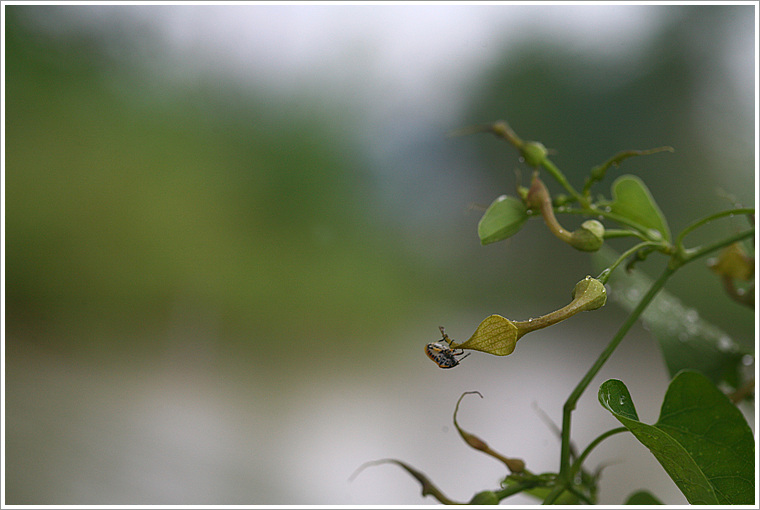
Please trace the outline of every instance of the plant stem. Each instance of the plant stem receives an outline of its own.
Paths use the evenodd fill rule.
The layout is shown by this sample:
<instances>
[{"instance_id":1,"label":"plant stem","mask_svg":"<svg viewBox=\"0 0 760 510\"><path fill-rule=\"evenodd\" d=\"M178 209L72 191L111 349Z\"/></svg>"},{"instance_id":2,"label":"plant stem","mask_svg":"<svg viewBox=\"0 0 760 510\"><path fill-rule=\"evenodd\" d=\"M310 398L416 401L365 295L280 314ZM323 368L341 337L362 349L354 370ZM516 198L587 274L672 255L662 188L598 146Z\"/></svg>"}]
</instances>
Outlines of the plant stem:
<instances>
[{"instance_id":1,"label":"plant stem","mask_svg":"<svg viewBox=\"0 0 760 510\"><path fill-rule=\"evenodd\" d=\"M496 492L496 497L500 500L504 499L520 492L531 489L539 485L539 483L535 480L525 480L508 486L501 490Z\"/></svg>"},{"instance_id":2,"label":"plant stem","mask_svg":"<svg viewBox=\"0 0 760 510\"><path fill-rule=\"evenodd\" d=\"M669 278L676 270L668 266L650 288L627 318L609 344L570 395L563 407L562 439L559 480L568 487L572 484L570 465L570 437L571 415L580 397L604 364L613 353L627 333Z\"/></svg>"},{"instance_id":3,"label":"plant stem","mask_svg":"<svg viewBox=\"0 0 760 510\"><path fill-rule=\"evenodd\" d=\"M589 209L589 202L587 198L582 195L572 187L564 175L548 158L544 158L541 164L542 167L547 170L558 183L576 199L583 209Z\"/></svg>"},{"instance_id":4,"label":"plant stem","mask_svg":"<svg viewBox=\"0 0 760 510\"><path fill-rule=\"evenodd\" d=\"M687 234L700 227L714 220L727 216L731 217L737 215L747 215L754 214L755 210L754 208L741 208L737 209L732 209L713 214L699 220L686 227L678 236L675 242L676 246L681 247L683 239Z\"/></svg>"},{"instance_id":5,"label":"plant stem","mask_svg":"<svg viewBox=\"0 0 760 510\"><path fill-rule=\"evenodd\" d=\"M719 249L730 245L734 243L748 238L754 236L755 232L755 228L752 228L708 245L695 248L684 251L684 254L680 261L681 265L685 264Z\"/></svg>"},{"instance_id":6,"label":"plant stem","mask_svg":"<svg viewBox=\"0 0 760 510\"><path fill-rule=\"evenodd\" d=\"M634 246L619 256L617 260L609 267L604 270L597 278L601 282L605 284L616 267L631 255L639 250L648 246L653 246L657 247L661 246L661 243L646 242L642 242Z\"/></svg>"},{"instance_id":7,"label":"plant stem","mask_svg":"<svg viewBox=\"0 0 760 510\"><path fill-rule=\"evenodd\" d=\"M612 429L602 434L589 444L586 448L576 460L571 467L570 476L574 477L576 473L580 470L582 465L586 458L596 446L609 437L616 434L629 431L626 427L617 427L619 428Z\"/></svg>"}]
</instances>

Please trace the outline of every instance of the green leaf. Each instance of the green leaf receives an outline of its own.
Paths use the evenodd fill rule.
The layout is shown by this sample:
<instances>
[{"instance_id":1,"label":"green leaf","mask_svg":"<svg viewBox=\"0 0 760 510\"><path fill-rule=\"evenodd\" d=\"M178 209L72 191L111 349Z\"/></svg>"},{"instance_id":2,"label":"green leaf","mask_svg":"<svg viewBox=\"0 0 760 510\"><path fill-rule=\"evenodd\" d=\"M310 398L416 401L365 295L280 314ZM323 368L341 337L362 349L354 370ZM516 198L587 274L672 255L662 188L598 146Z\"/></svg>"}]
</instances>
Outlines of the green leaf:
<instances>
[{"instance_id":1,"label":"green leaf","mask_svg":"<svg viewBox=\"0 0 760 510\"><path fill-rule=\"evenodd\" d=\"M466 504L471 505L499 505L499 500L496 494L492 491L483 491L474 495L472 499Z\"/></svg>"},{"instance_id":2,"label":"green leaf","mask_svg":"<svg viewBox=\"0 0 760 510\"><path fill-rule=\"evenodd\" d=\"M546 499L553 490L553 487L536 487L536 488L526 490L522 492L541 501ZM555 505L576 505L580 503L580 499L569 491L563 491L561 495L554 502Z\"/></svg>"},{"instance_id":3,"label":"green leaf","mask_svg":"<svg viewBox=\"0 0 760 510\"><path fill-rule=\"evenodd\" d=\"M637 506L652 505L662 505L663 503L657 498L647 491L638 491L630 495L626 501L624 505L633 505Z\"/></svg>"},{"instance_id":4,"label":"green leaf","mask_svg":"<svg viewBox=\"0 0 760 510\"><path fill-rule=\"evenodd\" d=\"M739 372L741 368L743 356L748 353L725 332L701 318L696 310L685 306L680 300L665 290L661 290L644 312L641 318L644 325L655 337L659 344L671 378L684 369L692 369L700 371L714 383L726 382L735 388L739 385ZM652 284L652 280L640 271L635 270L630 273L618 270L614 272L608 282L609 290L609 298L631 312ZM595 269L599 271L610 265L619 257L614 251L605 247L594 255Z\"/></svg>"},{"instance_id":5,"label":"green leaf","mask_svg":"<svg viewBox=\"0 0 760 510\"><path fill-rule=\"evenodd\" d=\"M517 341L521 335L519 330L513 322L499 315L494 314L489 316L480 323L475 332L468 340L460 344L452 342L451 347L457 349L467 349L480 351L495 355L502 356L509 355L514 351Z\"/></svg>"},{"instance_id":6,"label":"green leaf","mask_svg":"<svg viewBox=\"0 0 760 510\"><path fill-rule=\"evenodd\" d=\"M514 197L503 195L495 200L488 208L480 220L478 226L478 233L482 245L484 245L505 239L517 233L528 218L527 210L522 201Z\"/></svg>"},{"instance_id":7,"label":"green leaf","mask_svg":"<svg viewBox=\"0 0 760 510\"><path fill-rule=\"evenodd\" d=\"M657 423L649 425L639 421L628 390L622 381L611 379L601 385L598 395L600 403L607 409L651 451L691 504L752 504L754 500L754 441L752 432L743 415L716 386L700 373L692 371L682 371L673 379L666 393Z\"/></svg>"},{"instance_id":8,"label":"green leaf","mask_svg":"<svg viewBox=\"0 0 760 510\"><path fill-rule=\"evenodd\" d=\"M657 232L665 241L670 241L671 237L665 218L653 198L649 190L640 178L632 175L623 175L614 181L612 188L613 201L610 206L612 212L631 221L645 229L653 230Z\"/></svg>"}]
</instances>

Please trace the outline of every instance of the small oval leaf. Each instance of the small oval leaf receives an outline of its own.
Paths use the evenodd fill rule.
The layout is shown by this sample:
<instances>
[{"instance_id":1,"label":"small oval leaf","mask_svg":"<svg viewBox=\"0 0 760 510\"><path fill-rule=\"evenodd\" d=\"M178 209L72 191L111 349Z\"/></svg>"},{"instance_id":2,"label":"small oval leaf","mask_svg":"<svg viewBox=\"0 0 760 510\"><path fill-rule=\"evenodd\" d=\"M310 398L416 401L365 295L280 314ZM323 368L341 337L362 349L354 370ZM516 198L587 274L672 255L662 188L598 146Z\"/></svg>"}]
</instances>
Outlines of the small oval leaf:
<instances>
[{"instance_id":1,"label":"small oval leaf","mask_svg":"<svg viewBox=\"0 0 760 510\"><path fill-rule=\"evenodd\" d=\"M471 338L461 344L453 343L451 348L475 350L495 355L504 356L510 354L514 351L517 340L521 336L517 327L513 322L499 315L491 315L482 321Z\"/></svg>"},{"instance_id":2,"label":"small oval leaf","mask_svg":"<svg viewBox=\"0 0 760 510\"><path fill-rule=\"evenodd\" d=\"M527 210L522 201L514 197L503 195L492 202L480 220L478 226L478 234L482 245L484 245L505 239L517 233L528 218Z\"/></svg>"}]
</instances>

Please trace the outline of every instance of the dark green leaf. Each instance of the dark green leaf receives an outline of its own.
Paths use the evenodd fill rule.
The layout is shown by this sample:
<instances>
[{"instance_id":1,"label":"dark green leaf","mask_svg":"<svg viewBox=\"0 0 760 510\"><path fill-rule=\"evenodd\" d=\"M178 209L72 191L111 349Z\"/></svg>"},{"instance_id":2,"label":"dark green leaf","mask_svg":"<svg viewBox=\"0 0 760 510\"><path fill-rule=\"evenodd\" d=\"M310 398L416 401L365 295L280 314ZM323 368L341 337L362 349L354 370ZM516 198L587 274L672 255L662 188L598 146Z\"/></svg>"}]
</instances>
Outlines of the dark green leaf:
<instances>
[{"instance_id":1,"label":"dark green leaf","mask_svg":"<svg viewBox=\"0 0 760 510\"><path fill-rule=\"evenodd\" d=\"M724 381L734 387L738 385L740 368L743 355L748 353L724 332L701 318L696 310L684 306L680 300L663 289L642 314L642 320L646 328L650 330L658 341L671 377L683 369L692 369L700 371L716 384ZM614 272L608 283L610 290L610 298L629 311L633 310L653 282L646 275L636 270L630 273L619 270ZM598 271L612 264L618 255L609 249L604 248L594 255L594 262Z\"/></svg>"},{"instance_id":2,"label":"dark green leaf","mask_svg":"<svg viewBox=\"0 0 760 510\"><path fill-rule=\"evenodd\" d=\"M612 188L613 201L610 206L612 212L633 222L642 227L659 232L659 236L670 242L670 232L665 219L661 211L654 200L649 190L640 178L632 175L623 175L614 181Z\"/></svg>"},{"instance_id":3,"label":"dark green leaf","mask_svg":"<svg viewBox=\"0 0 760 510\"><path fill-rule=\"evenodd\" d=\"M621 381L609 380L601 385L598 396L599 401L651 451L691 504L750 504L754 502L754 441L751 429L741 413L716 386L700 373L692 371L683 371L672 380L663 402L659 420L653 426L640 422L627 389Z\"/></svg>"},{"instance_id":4,"label":"dark green leaf","mask_svg":"<svg viewBox=\"0 0 760 510\"><path fill-rule=\"evenodd\" d=\"M485 245L505 239L517 233L528 218L527 210L522 201L514 197L503 195L495 200L488 208L480 220L478 226L478 234L480 238L481 244Z\"/></svg>"},{"instance_id":5,"label":"dark green leaf","mask_svg":"<svg viewBox=\"0 0 760 510\"><path fill-rule=\"evenodd\" d=\"M653 495L647 491L638 491L630 495L624 504L629 505L641 506L648 505L662 505L663 503Z\"/></svg>"}]
</instances>

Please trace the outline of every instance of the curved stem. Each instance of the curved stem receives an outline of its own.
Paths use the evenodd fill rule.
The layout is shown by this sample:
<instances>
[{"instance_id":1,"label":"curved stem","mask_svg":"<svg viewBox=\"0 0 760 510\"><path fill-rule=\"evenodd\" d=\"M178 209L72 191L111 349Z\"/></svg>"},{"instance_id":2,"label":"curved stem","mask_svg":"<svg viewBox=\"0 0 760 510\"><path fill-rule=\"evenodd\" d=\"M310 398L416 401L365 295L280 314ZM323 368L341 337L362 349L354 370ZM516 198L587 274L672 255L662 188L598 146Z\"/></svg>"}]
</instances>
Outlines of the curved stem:
<instances>
[{"instance_id":1,"label":"curved stem","mask_svg":"<svg viewBox=\"0 0 760 510\"><path fill-rule=\"evenodd\" d=\"M616 434L629 431L626 427L617 427L619 428L612 429L602 434L592 441L575 461L570 469L570 474L571 478L574 478L576 473L579 471L586 458L596 446L609 437Z\"/></svg>"},{"instance_id":2,"label":"curved stem","mask_svg":"<svg viewBox=\"0 0 760 510\"><path fill-rule=\"evenodd\" d=\"M604 233L604 238L607 239L626 237L636 237L644 241L648 241L648 239L640 233L632 230L622 229L606 229Z\"/></svg>"},{"instance_id":3,"label":"curved stem","mask_svg":"<svg viewBox=\"0 0 760 510\"><path fill-rule=\"evenodd\" d=\"M738 209L733 209L719 212L698 220L685 228L677 237L675 243L677 247L682 248L683 239L687 234L704 225L714 220L729 216L755 214L755 208L740 208Z\"/></svg>"},{"instance_id":4,"label":"curved stem","mask_svg":"<svg viewBox=\"0 0 760 510\"><path fill-rule=\"evenodd\" d=\"M653 284L621 326L606 348L600 355L594 364L584 376L568 398L563 407L562 438L559 479L569 486L573 483L570 468L570 441L571 415L576 406L578 401L585 390L614 351L630 329L663 286L676 269L668 266Z\"/></svg>"},{"instance_id":5,"label":"curved stem","mask_svg":"<svg viewBox=\"0 0 760 510\"><path fill-rule=\"evenodd\" d=\"M661 243L656 243L647 241L638 244L629 249L621 255L618 258L612 265L604 270L600 274L597 279L605 285L611 274L616 268L619 265L627 258L634 253L643 248L649 246L661 246Z\"/></svg>"},{"instance_id":6,"label":"curved stem","mask_svg":"<svg viewBox=\"0 0 760 510\"><path fill-rule=\"evenodd\" d=\"M560 322L584 310L585 303L575 298L571 303L559 309L539 317L524 321L512 321L519 330L521 336L530 332L550 326Z\"/></svg>"},{"instance_id":7,"label":"curved stem","mask_svg":"<svg viewBox=\"0 0 760 510\"><path fill-rule=\"evenodd\" d=\"M542 167L547 170L558 183L584 208L589 208L589 203L588 199L575 190L567 180L563 173L547 158L544 158L541 164Z\"/></svg>"},{"instance_id":8,"label":"curved stem","mask_svg":"<svg viewBox=\"0 0 760 510\"><path fill-rule=\"evenodd\" d=\"M521 492L527 490L531 489L539 485L538 481L532 480L526 480L510 485L499 491L496 491L495 494L498 500L501 500L513 495Z\"/></svg>"},{"instance_id":9,"label":"curved stem","mask_svg":"<svg viewBox=\"0 0 760 510\"><path fill-rule=\"evenodd\" d=\"M748 238L754 236L755 231L754 227L747 230L710 244L688 250L683 250L680 262L681 265L685 264L710 253L730 245L734 243Z\"/></svg>"},{"instance_id":10,"label":"curved stem","mask_svg":"<svg viewBox=\"0 0 760 510\"><path fill-rule=\"evenodd\" d=\"M663 242L663 239L654 239L648 234L652 230L646 227L625 217L603 209L592 204L587 207L582 209L570 208L563 208L560 213L569 214L575 214L597 216L608 219L617 223L634 229L636 233L630 233L644 240L657 242L658 241Z\"/></svg>"}]
</instances>

